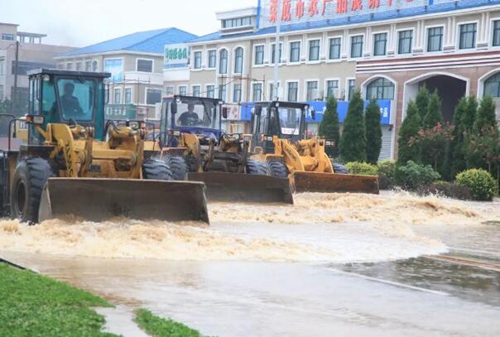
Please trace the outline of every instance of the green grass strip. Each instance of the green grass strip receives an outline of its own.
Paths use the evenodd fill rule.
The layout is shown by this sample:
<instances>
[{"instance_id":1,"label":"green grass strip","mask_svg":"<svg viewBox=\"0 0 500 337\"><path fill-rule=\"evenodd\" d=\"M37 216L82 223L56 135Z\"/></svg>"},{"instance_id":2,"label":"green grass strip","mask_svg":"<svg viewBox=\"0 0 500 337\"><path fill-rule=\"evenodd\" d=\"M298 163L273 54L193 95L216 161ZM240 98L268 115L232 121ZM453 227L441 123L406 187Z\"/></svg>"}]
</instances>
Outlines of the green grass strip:
<instances>
[{"instance_id":1,"label":"green grass strip","mask_svg":"<svg viewBox=\"0 0 500 337\"><path fill-rule=\"evenodd\" d=\"M193 329L192 329L181 323L176 322L170 319L166 319L159 317L155 315L150 311L145 309L138 309L136 312L136 316L135 320L139 326L141 328L147 333L151 336L156 337L205 337L201 333Z\"/></svg>"},{"instance_id":2,"label":"green grass strip","mask_svg":"<svg viewBox=\"0 0 500 337\"><path fill-rule=\"evenodd\" d=\"M116 335L100 332L105 322L104 317L96 313L91 307L113 307L108 303L99 297L75 288L65 283L53 280L29 271L22 271L0 262L0 336L112 336Z\"/></svg>"}]
</instances>

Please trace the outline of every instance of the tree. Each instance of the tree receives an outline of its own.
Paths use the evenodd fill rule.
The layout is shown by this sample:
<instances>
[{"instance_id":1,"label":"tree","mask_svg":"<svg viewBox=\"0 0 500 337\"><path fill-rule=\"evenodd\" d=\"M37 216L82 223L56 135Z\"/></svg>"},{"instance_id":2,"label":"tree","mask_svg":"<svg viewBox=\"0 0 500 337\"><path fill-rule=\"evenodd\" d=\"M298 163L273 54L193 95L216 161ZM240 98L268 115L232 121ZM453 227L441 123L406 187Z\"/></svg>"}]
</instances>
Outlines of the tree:
<instances>
[{"instance_id":1,"label":"tree","mask_svg":"<svg viewBox=\"0 0 500 337\"><path fill-rule=\"evenodd\" d=\"M429 102L428 106L427 113L423 121L423 128L425 129L430 128L434 128L438 123L443 124L443 120L441 108L441 101L439 96L437 90L429 96Z\"/></svg>"},{"instance_id":2,"label":"tree","mask_svg":"<svg viewBox=\"0 0 500 337\"><path fill-rule=\"evenodd\" d=\"M376 100L372 99L366 109L365 119L366 137L366 147L367 163L377 164L380 155L382 144L381 112Z\"/></svg>"},{"instance_id":3,"label":"tree","mask_svg":"<svg viewBox=\"0 0 500 337\"><path fill-rule=\"evenodd\" d=\"M453 136L453 140L451 146L451 159L452 165L451 172L451 177L455 177L459 173L463 171L467 168L466 163L466 143L465 134L467 133L465 121L468 113L469 103L469 98L464 97L460 99L460 100L457 106L456 106L453 118L453 124L455 127Z\"/></svg>"},{"instance_id":4,"label":"tree","mask_svg":"<svg viewBox=\"0 0 500 337\"><path fill-rule=\"evenodd\" d=\"M466 112L462 119L463 129L464 132L471 133L473 129L476 118L478 107L478 101L475 96L470 96L468 99Z\"/></svg>"},{"instance_id":5,"label":"tree","mask_svg":"<svg viewBox=\"0 0 500 337\"><path fill-rule=\"evenodd\" d=\"M397 162L398 166L406 164L409 160L416 162L420 162L420 149L415 144L410 144L410 140L415 137L416 137L420 129L421 124L421 120L419 112L418 107L414 101L410 101L407 108L407 115L403 122L399 131L398 148L398 160Z\"/></svg>"},{"instance_id":6,"label":"tree","mask_svg":"<svg viewBox=\"0 0 500 337\"><path fill-rule=\"evenodd\" d=\"M495 103L492 98L489 94L482 99L478 109L475 121L473 128L476 134L480 133L483 128L497 125L495 113Z\"/></svg>"},{"instance_id":7,"label":"tree","mask_svg":"<svg viewBox=\"0 0 500 337\"><path fill-rule=\"evenodd\" d=\"M425 83L419 90L415 101L421 121L423 121L425 117L427 114L429 105L430 93L426 86L425 87Z\"/></svg>"},{"instance_id":8,"label":"tree","mask_svg":"<svg viewBox=\"0 0 500 337\"><path fill-rule=\"evenodd\" d=\"M319 136L330 140L334 140L336 146L332 149L328 147L327 153L331 158L335 158L339 156L339 142L340 138L339 123L339 118L338 114L337 109L338 102L334 96L330 96L327 101L326 110L323 116L323 118L319 126Z\"/></svg>"},{"instance_id":9,"label":"tree","mask_svg":"<svg viewBox=\"0 0 500 337\"><path fill-rule=\"evenodd\" d=\"M11 114L12 112L12 103L11 101L6 99L2 102L1 100L0 103L0 113L5 114Z\"/></svg>"},{"instance_id":10,"label":"tree","mask_svg":"<svg viewBox=\"0 0 500 337\"><path fill-rule=\"evenodd\" d=\"M344 124L344 128L340 140L340 151L342 158L345 162L352 162L356 161L361 162L366 162L366 133L364 115L364 103L359 90L356 90L349 104L348 112Z\"/></svg>"},{"instance_id":11,"label":"tree","mask_svg":"<svg viewBox=\"0 0 500 337\"><path fill-rule=\"evenodd\" d=\"M448 125L442 125L438 122L433 128L420 129L417 135L410 140L410 146L414 145L418 146L425 155L426 156L422 156L422 163L425 165L432 165L433 169L441 174L445 168L441 165L446 158L449 142L453 140L453 136L454 126Z\"/></svg>"}]
</instances>

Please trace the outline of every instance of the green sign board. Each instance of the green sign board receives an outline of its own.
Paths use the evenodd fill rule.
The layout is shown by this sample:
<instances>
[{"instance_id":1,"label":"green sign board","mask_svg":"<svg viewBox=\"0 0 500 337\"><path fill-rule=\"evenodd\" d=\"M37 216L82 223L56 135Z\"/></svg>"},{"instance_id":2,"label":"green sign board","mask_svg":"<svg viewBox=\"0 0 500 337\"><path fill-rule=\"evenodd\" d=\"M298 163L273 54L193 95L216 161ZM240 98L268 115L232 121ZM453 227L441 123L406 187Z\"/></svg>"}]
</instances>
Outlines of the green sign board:
<instances>
[{"instance_id":1,"label":"green sign board","mask_svg":"<svg viewBox=\"0 0 500 337\"><path fill-rule=\"evenodd\" d=\"M105 119L108 120L126 120L124 119L135 120L137 117L136 106L133 104L111 104L106 106L105 111Z\"/></svg>"},{"instance_id":2,"label":"green sign board","mask_svg":"<svg viewBox=\"0 0 500 337\"><path fill-rule=\"evenodd\" d=\"M164 52L164 69L175 68L184 68L188 66L189 54L189 49L187 45L183 44L175 44L171 45L165 45Z\"/></svg>"}]
</instances>

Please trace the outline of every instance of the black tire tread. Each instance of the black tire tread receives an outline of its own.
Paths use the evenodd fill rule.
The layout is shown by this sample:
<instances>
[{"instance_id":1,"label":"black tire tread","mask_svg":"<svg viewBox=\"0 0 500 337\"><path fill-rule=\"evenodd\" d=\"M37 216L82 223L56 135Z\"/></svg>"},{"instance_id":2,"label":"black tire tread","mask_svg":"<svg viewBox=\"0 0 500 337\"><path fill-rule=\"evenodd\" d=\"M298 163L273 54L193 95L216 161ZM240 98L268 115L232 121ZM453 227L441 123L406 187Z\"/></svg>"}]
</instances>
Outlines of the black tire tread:
<instances>
[{"instance_id":1,"label":"black tire tread","mask_svg":"<svg viewBox=\"0 0 500 337\"><path fill-rule=\"evenodd\" d=\"M180 156L175 156L167 155L164 159L164 160L170 168L170 169L172 173L173 180L182 181L187 179L188 167L186 161Z\"/></svg>"},{"instance_id":2,"label":"black tire tread","mask_svg":"<svg viewBox=\"0 0 500 337\"><path fill-rule=\"evenodd\" d=\"M261 175L269 175L271 174L268 166L266 162L262 162L258 160L252 159L248 159L247 162L247 172L248 174Z\"/></svg>"},{"instance_id":3,"label":"black tire tread","mask_svg":"<svg viewBox=\"0 0 500 337\"><path fill-rule=\"evenodd\" d=\"M285 164L279 161L268 161L268 164L271 176L281 178L287 178L288 176L288 170Z\"/></svg>"},{"instance_id":4,"label":"black tire tread","mask_svg":"<svg viewBox=\"0 0 500 337\"><path fill-rule=\"evenodd\" d=\"M47 160L39 157L27 157L20 160L18 163L14 174L12 186L16 187L20 174L24 173L27 179L25 183L27 187L27 209L26 214L16 214L14 205L17 193L18 192L11 191L11 198L10 202L11 206L11 218L18 219L22 222L27 222L38 223L38 215L42 193L48 178L55 176L55 173Z\"/></svg>"},{"instance_id":5,"label":"black tire tread","mask_svg":"<svg viewBox=\"0 0 500 337\"><path fill-rule=\"evenodd\" d=\"M172 172L168 164L161 160L153 159L149 159L144 161L142 169L143 169L143 175L144 179L153 180L164 180L166 181L173 180Z\"/></svg>"}]
</instances>

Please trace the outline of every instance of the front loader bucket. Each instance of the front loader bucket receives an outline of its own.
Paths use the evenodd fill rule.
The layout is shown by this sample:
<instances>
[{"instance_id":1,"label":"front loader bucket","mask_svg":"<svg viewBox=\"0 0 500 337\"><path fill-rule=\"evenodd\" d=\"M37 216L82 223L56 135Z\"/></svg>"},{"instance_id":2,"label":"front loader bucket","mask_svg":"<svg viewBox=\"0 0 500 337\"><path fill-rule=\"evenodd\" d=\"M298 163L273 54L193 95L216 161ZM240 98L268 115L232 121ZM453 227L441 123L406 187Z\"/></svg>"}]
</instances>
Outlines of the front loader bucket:
<instances>
[{"instance_id":1,"label":"front loader bucket","mask_svg":"<svg viewBox=\"0 0 500 337\"><path fill-rule=\"evenodd\" d=\"M39 212L39 222L49 219L72 215L91 221L99 222L118 216L122 216L133 219L142 220L185 221L201 221L209 224L205 193L205 187L203 183L131 179L76 178L50 178L45 186L42 196Z\"/></svg>"},{"instance_id":2,"label":"front loader bucket","mask_svg":"<svg viewBox=\"0 0 500 337\"><path fill-rule=\"evenodd\" d=\"M195 181L204 182L207 187L207 197L209 201L245 202L268 203L282 203L293 204L293 198L289 180L286 178L278 178L269 176L233 173L217 172L206 172L204 173L188 173L188 180Z\"/></svg>"},{"instance_id":3,"label":"front loader bucket","mask_svg":"<svg viewBox=\"0 0 500 337\"><path fill-rule=\"evenodd\" d=\"M293 172L292 179L294 183L295 191L299 193L306 192L333 193L341 193L345 192L354 193L362 193L379 194L378 176L357 175L324 173L312 172Z\"/></svg>"}]
</instances>

